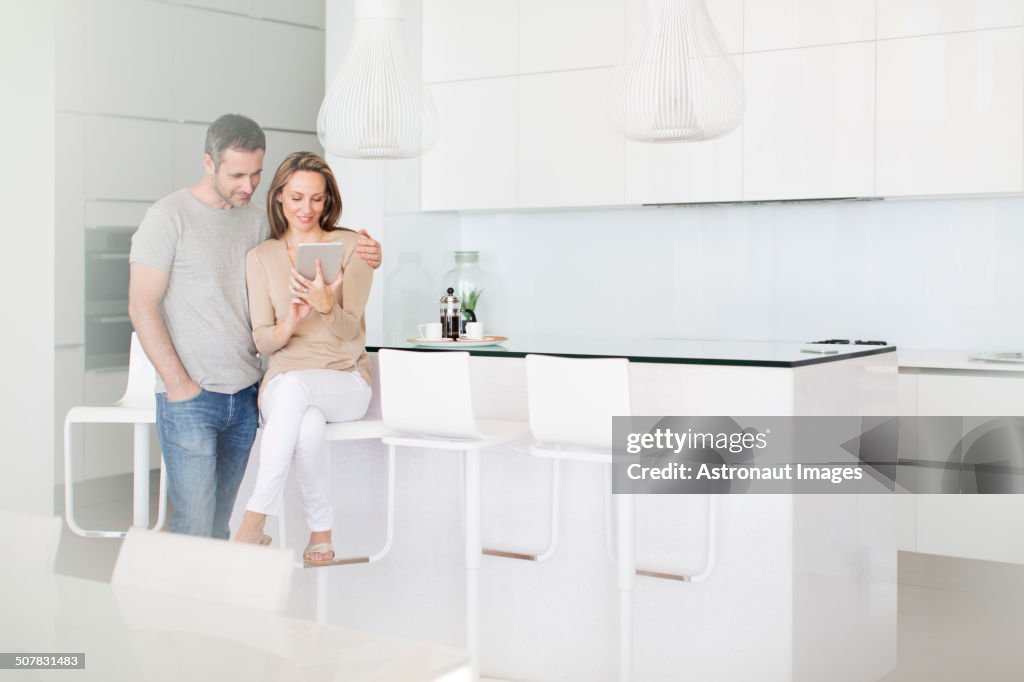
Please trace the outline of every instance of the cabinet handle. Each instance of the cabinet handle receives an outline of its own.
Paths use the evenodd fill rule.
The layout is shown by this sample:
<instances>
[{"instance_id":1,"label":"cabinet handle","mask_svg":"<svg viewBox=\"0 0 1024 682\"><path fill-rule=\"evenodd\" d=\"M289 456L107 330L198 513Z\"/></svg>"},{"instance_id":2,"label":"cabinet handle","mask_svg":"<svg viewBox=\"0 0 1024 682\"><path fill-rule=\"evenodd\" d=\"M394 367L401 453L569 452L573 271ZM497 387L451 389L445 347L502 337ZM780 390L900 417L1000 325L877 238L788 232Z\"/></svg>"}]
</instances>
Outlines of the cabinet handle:
<instances>
[{"instance_id":1,"label":"cabinet handle","mask_svg":"<svg viewBox=\"0 0 1024 682\"><path fill-rule=\"evenodd\" d=\"M119 323L130 322L130 316L113 316L111 317L102 317L98 318L99 323L104 324L112 324Z\"/></svg>"}]
</instances>

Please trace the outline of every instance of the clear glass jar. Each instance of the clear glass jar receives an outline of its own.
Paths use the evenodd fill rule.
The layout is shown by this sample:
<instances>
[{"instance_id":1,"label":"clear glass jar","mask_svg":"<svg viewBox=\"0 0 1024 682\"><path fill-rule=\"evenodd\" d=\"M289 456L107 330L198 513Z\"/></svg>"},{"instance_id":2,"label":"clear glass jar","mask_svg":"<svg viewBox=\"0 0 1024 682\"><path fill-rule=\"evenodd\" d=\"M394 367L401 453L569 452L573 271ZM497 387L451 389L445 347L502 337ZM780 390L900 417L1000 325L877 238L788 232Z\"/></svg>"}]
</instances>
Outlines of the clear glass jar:
<instances>
[{"instance_id":1,"label":"clear glass jar","mask_svg":"<svg viewBox=\"0 0 1024 682\"><path fill-rule=\"evenodd\" d=\"M466 322L483 322L486 329L486 321L489 310L487 306L488 299L484 295L489 284L489 279L486 270L479 266L480 251L455 251L455 267L444 273L444 280L442 288L452 287L462 303L462 331L466 332Z\"/></svg>"},{"instance_id":2,"label":"clear glass jar","mask_svg":"<svg viewBox=\"0 0 1024 682\"><path fill-rule=\"evenodd\" d=\"M436 316L434 304L437 298L424 292L431 291L432 276L421 266L421 255L417 252L403 251L398 254L399 267L388 277L385 290L386 302L384 309L386 332L396 339L403 339L410 336L418 336L417 325L433 321Z\"/></svg>"},{"instance_id":3,"label":"clear glass jar","mask_svg":"<svg viewBox=\"0 0 1024 682\"><path fill-rule=\"evenodd\" d=\"M479 265L479 251L474 251L454 251L455 266L444 275L442 289L453 288L462 305L461 326L464 333L466 322L480 321L486 323L489 310L487 306L488 301L484 295L489 285L489 276Z\"/></svg>"}]
</instances>

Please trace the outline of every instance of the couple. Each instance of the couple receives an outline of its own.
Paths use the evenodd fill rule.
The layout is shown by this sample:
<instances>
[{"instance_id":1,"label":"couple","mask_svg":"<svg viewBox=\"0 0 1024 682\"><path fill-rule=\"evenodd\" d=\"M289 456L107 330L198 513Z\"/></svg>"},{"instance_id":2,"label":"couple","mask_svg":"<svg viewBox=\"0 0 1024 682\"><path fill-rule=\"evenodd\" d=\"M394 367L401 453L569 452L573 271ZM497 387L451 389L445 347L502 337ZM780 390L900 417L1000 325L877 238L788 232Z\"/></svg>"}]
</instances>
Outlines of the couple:
<instances>
[{"instance_id":1,"label":"couple","mask_svg":"<svg viewBox=\"0 0 1024 682\"><path fill-rule=\"evenodd\" d=\"M157 373L157 425L174 513L168 526L172 532L228 539L228 524L262 412L265 424L257 482L235 539L245 542L269 543L262 530L267 514L275 510L293 459L312 535L303 558L310 563L330 563L333 515L327 473L326 421L359 420L367 409L371 393L363 314L374 270L381 262L380 246L367 234L336 227L342 206L336 179L324 160L309 151L291 154L280 166L268 191L266 213L249 202L261 177L266 141L260 125L243 116L231 114L218 118L208 129L203 159L205 175L198 183L165 197L150 208L132 239L129 302L132 323ZM332 283L325 282L321 272L309 281L293 268L299 244L310 242L340 242L346 247L342 272ZM265 378L257 352L268 361Z\"/></svg>"}]
</instances>

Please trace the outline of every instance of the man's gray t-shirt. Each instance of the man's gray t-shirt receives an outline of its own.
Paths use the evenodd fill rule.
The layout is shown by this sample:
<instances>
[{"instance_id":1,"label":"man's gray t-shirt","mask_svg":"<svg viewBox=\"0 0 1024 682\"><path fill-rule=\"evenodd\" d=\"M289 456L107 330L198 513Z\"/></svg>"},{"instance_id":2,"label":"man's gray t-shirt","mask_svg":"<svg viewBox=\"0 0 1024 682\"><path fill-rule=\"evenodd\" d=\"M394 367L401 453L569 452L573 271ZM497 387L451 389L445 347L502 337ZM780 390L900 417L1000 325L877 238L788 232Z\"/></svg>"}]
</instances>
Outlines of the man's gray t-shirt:
<instances>
[{"instance_id":1,"label":"man's gray t-shirt","mask_svg":"<svg viewBox=\"0 0 1024 682\"><path fill-rule=\"evenodd\" d=\"M205 390L221 393L234 393L259 381L262 372L252 337L246 290L245 259L247 252L269 237L269 225L264 211L253 205L221 210L206 206L186 187L158 201L149 209L132 239L130 261L169 272L169 280L161 305L161 311L172 341L186 371ZM158 375L156 392L166 392L166 387Z\"/></svg>"}]
</instances>

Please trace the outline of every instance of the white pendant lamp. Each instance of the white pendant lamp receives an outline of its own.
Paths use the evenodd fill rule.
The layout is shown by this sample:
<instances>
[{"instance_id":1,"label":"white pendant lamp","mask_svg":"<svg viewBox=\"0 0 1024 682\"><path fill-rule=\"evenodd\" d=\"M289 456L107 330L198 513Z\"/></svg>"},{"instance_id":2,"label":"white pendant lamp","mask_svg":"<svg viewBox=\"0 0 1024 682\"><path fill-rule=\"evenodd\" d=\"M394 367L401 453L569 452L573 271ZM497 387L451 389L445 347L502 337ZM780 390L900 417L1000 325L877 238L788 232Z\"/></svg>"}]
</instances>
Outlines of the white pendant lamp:
<instances>
[{"instance_id":1,"label":"white pendant lamp","mask_svg":"<svg viewBox=\"0 0 1024 682\"><path fill-rule=\"evenodd\" d=\"M626 63L614 70L611 92L611 116L614 127L628 139L655 143L705 141L723 136L737 128L743 119L744 99L742 78L711 20L704 0L650 0L646 23L628 50Z\"/></svg>"},{"instance_id":2,"label":"white pendant lamp","mask_svg":"<svg viewBox=\"0 0 1024 682\"><path fill-rule=\"evenodd\" d=\"M317 124L317 134L326 151L339 157L359 159L395 159L416 157L429 150L437 140L438 132L436 108L420 77L410 68L404 44L405 39L402 0L355 0L355 18L353 38L347 55L320 108Z\"/></svg>"}]
</instances>

